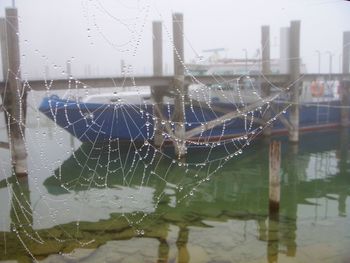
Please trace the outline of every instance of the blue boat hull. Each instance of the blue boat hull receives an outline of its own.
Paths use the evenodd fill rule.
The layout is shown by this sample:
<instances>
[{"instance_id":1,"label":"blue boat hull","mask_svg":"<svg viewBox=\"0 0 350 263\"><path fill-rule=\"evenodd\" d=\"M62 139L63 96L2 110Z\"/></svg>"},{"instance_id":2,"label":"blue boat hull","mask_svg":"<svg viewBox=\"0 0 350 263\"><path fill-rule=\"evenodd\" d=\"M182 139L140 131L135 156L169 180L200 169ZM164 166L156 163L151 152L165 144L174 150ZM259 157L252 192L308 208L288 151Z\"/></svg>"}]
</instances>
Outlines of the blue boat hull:
<instances>
[{"instance_id":1,"label":"blue boat hull","mask_svg":"<svg viewBox=\"0 0 350 263\"><path fill-rule=\"evenodd\" d=\"M64 100L54 96L43 100L39 108L40 111L55 122L61 127L83 142L98 143L111 141L116 139L123 140L145 141L146 140L153 141L154 131L153 105L104 104L84 103L80 102ZM309 106L305 105L300 107L300 130L317 129L340 126L340 101L334 101L322 104ZM247 118L237 118L195 136L191 140L211 141L230 137L234 137L261 129L261 125L252 120L250 113ZM223 111L214 111L210 108L195 106L191 107L185 107L185 127L187 131L200 125L223 115ZM273 123L273 133L287 132L287 130L278 118ZM163 109L164 116L168 117L173 114L174 108L172 105L165 105ZM237 110L232 104L221 104L215 106L225 110ZM276 103L277 111L281 113L288 104L280 103ZM260 111L255 111L253 118L260 118L264 108ZM288 118L289 113L288 110L283 114Z\"/></svg>"}]
</instances>

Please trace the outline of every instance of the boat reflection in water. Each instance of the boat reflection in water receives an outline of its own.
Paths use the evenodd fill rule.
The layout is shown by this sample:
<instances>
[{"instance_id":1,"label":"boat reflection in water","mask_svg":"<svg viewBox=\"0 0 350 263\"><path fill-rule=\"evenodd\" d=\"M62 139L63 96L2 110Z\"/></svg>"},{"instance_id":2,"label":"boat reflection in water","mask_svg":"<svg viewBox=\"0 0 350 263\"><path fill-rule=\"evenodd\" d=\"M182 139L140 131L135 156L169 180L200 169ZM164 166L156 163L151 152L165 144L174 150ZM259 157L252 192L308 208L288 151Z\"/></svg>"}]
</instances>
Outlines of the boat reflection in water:
<instances>
[{"instance_id":1,"label":"boat reflection in water","mask_svg":"<svg viewBox=\"0 0 350 263\"><path fill-rule=\"evenodd\" d=\"M38 189L29 189L28 181L13 180L11 194L11 230L0 234L6 236L6 244L2 244L0 259L16 259L20 262L28 262L31 256L44 262L241 262L282 262L292 256L300 262L319 262L326 259L330 262L342 262L350 259L347 249L350 245L350 237L346 229L350 229L348 210L350 205L347 199L350 193L350 167L348 159L348 131L304 135L299 146L283 144L282 151L280 216L276 219L269 218L268 209L268 146L261 141L227 163L209 179L210 173L222 164L214 160L211 165L201 168L182 167L147 147L139 150L136 159L134 145L126 144L115 148L93 147L84 144L49 177L39 187L45 195L42 202L30 203L30 192ZM202 163L207 156L204 149L190 149L186 163ZM210 156L221 156L219 151Z\"/></svg>"}]
</instances>

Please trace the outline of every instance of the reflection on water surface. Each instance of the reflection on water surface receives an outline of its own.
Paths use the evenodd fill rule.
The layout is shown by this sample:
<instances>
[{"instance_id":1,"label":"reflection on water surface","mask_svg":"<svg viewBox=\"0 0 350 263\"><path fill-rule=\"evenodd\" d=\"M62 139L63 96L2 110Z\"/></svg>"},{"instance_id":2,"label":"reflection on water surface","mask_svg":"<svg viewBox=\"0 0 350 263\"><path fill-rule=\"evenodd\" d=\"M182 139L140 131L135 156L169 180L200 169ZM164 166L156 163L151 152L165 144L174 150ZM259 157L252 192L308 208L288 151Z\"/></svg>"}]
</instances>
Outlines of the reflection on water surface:
<instances>
[{"instance_id":1,"label":"reflection on water surface","mask_svg":"<svg viewBox=\"0 0 350 263\"><path fill-rule=\"evenodd\" d=\"M163 155L151 154L152 147L137 148L140 158L135 158L135 147L127 143L113 149L86 145L77 145L77 149L53 148L49 150L37 145L30 145L34 151L42 152L37 155L33 154L29 179L18 181L12 177L2 180L0 193L2 217L1 223L0 260L12 259L21 262L29 262L32 257L45 262L243 262L288 262L294 260L298 262L350 262L349 208L350 203L348 198L350 191L348 131L304 135L299 146L284 143L282 147L281 190L281 206L279 220L270 220L268 213L268 145L263 142L257 142L239 156L229 161L211 176L211 172L221 166L219 151L210 155L219 159L203 169L179 166ZM205 163L206 149L192 149L188 156L187 163ZM47 135L44 147L52 147L58 143L69 144L70 139L62 136L63 142L46 143L54 139ZM38 167L43 160L47 167ZM33 137L36 131L28 131Z\"/></svg>"}]
</instances>

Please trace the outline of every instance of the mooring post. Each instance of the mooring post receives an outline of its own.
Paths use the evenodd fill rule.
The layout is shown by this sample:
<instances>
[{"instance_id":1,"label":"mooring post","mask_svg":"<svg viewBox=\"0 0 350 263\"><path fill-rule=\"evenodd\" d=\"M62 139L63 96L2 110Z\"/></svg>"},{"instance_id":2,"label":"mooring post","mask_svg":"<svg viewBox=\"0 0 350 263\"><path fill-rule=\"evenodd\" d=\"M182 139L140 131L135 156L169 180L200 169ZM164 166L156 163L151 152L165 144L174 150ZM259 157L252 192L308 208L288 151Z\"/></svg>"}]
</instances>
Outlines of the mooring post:
<instances>
[{"instance_id":1,"label":"mooring post","mask_svg":"<svg viewBox=\"0 0 350 263\"><path fill-rule=\"evenodd\" d=\"M6 32L5 37L6 41L7 56L3 57L3 65L7 65L8 69L5 78L7 75L7 83L6 94L4 94L4 106L6 109L6 117L9 121L8 126L10 147L14 171L17 176L27 176L27 155L24 136L25 136L26 108L27 91L23 87L21 82L20 59L18 28L18 17L16 8L6 8L5 12L6 18ZM3 35L1 39L5 39ZM3 72L7 71L3 68Z\"/></svg>"},{"instance_id":2,"label":"mooring post","mask_svg":"<svg viewBox=\"0 0 350 263\"><path fill-rule=\"evenodd\" d=\"M151 92L154 103L154 108L153 113L155 118L154 125L154 145L160 148L163 142L163 137L162 133L163 129L161 122L162 122L162 114L158 113L163 111L163 103L164 91L163 91L165 87L161 87L151 87ZM153 31L153 76L163 76L163 63L162 40L162 22L158 21L154 21L152 25Z\"/></svg>"},{"instance_id":3,"label":"mooring post","mask_svg":"<svg viewBox=\"0 0 350 263\"><path fill-rule=\"evenodd\" d=\"M0 18L0 46L1 50L2 66L3 82L5 83L7 78L8 68L8 58L7 49L6 30L6 22L5 18ZM6 99L5 92L5 88L4 90L0 90L0 95L2 102L3 106L5 106L5 104L4 100ZM7 115L6 111L4 111L5 117L5 122L7 125ZM0 114L3 110L3 109L1 106L0 110Z\"/></svg>"},{"instance_id":4,"label":"mooring post","mask_svg":"<svg viewBox=\"0 0 350 263\"><path fill-rule=\"evenodd\" d=\"M5 18L0 18L0 39L1 51L2 63L2 67L3 79L5 83L7 77L8 71L8 56L7 49L6 30L6 22Z\"/></svg>"},{"instance_id":5,"label":"mooring post","mask_svg":"<svg viewBox=\"0 0 350 263\"><path fill-rule=\"evenodd\" d=\"M344 127L348 127L349 125L349 101L350 97L349 95L350 83L350 79L344 80L346 79L343 79L340 86L341 90L340 90L342 110L341 108L341 126ZM350 59L350 31L348 31L343 33L343 51L342 70L343 74L348 74L350 73L349 69Z\"/></svg>"},{"instance_id":6,"label":"mooring post","mask_svg":"<svg viewBox=\"0 0 350 263\"><path fill-rule=\"evenodd\" d=\"M299 142L299 96L300 80L299 82L300 74L300 21L291 21L290 32L290 50L289 55L290 55L289 59L290 63L289 67L290 71L290 76L291 102L292 104L290 108L290 119L291 127L289 130L289 140L292 142Z\"/></svg>"},{"instance_id":7,"label":"mooring post","mask_svg":"<svg viewBox=\"0 0 350 263\"><path fill-rule=\"evenodd\" d=\"M185 100L184 73L184 53L183 18L183 14L179 13L174 13L172 18L173 20L173 31L174 51L173 50L174 57L174 90L175 94L174 107L174 115L173 120L175 123L175 151L178 157L178 158L182 158L187 152L185 137Z\"/></svg>"},{"instance_id":8,"label":"mooring post","mask_svg":"<svg viewBox=\"0 0 350 263\"><path fill-rule=\"evenodd\" d=\"M66 63L66 74L68 81L71 81L72 75L72 69L71 64L72 64L71 60L67 60ZM74 135L70 135L70 145L71 149L75 149ZM51 130L50 128L49 132ZM78 100L78 95L77 98ZM46 72L46 69L45 70Z\"/></svg>"},{"instance_id":9,"label":"mooring post","mask_svg":"<svg viewBox=\"0 0 350 263\"><path fill-rule=\"evenodd\" d=\"M270 27L268 26L262 26L261 29L261 55L262 53L261 61L261 65L262 67L261 72L264 76L271 73L270 60ZM269 84L264 82L261 87L262 97L266 97L270 96L271 90L270 91L270 86ZM267 105L267 107L263 117L264 122L267 123L271 118L271 110L269 109L270 105ZM263 131L263 135L266 136L270 136L271 134L272 127L270 127L274 124L268 124Z\"/></svg>"}]
</instances>

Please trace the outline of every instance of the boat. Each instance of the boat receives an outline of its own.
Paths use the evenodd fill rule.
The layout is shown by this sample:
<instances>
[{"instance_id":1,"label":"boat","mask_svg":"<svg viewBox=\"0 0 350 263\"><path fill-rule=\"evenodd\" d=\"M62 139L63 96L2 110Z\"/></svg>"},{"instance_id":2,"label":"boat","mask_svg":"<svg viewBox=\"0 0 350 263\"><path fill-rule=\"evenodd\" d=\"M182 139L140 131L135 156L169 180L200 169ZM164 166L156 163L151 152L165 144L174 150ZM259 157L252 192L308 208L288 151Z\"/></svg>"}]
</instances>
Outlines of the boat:
<instances>
[{"instance_id":1,"label":"boat","mask_svg":"<svg viewBox=\"0 0 350 263\"><path fill-rule=\"evenodd\" d=\"M39 108L42 113L81 141L95 144L109 142L116 140L150 142L154 141L155 127L162 130L162 134L165 142L173 140L167 128L175 131L176 123L171 119L174 112L174 98L166 97L160 110L166 118L162 120L157 117L155 110L156 104L152 98L150 88L139 90L130 90L118 92L97 94L91 94L82 98L68 96L60 98L56 94L44 98ZM267 108L272 113L271 118L267 124L273 126L272 133L287 133L286 120L288 119L290 102L284 92L273 91L277 94L273 102L260 98L260 90L255 88L251 89L244 88L244 84L252 81L247 77L243 84L202 86L198 85L190 86L183 107L184 121L181 125L187 131L193 130L198 132L192 132L190 137L186 137L186 143L218 142L243 135L260 133L266 124L262 121ZM312 95L310 84L304 84L301 94L300 115L300 131L339 127L340 123L341 110L339 97L337 93L337 87L331 89L330 93L323 97ZM239 112L236 117L219 122L208 129L204 129L208 123L219 119L229 112ZM246 105L256 105L250 108Z\"/></svg>"}]
</instances>

